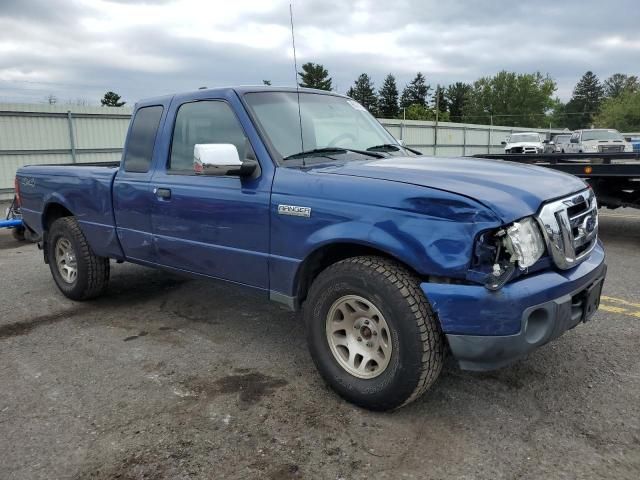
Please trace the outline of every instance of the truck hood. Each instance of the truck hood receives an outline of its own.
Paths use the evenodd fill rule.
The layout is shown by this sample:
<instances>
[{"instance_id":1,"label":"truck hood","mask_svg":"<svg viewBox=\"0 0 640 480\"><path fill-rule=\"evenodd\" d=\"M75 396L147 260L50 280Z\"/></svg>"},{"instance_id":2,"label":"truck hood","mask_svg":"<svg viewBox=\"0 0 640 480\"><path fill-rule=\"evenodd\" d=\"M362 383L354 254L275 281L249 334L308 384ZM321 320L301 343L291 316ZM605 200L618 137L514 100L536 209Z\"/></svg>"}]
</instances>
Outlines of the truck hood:
<instances>
[{"instance_id":1,"label":"truck hood","mask_svg":"<svg viewBox=\"0 0 640 480\"><path fill-rule=\"evenodd\" d=\"M576 177L550 169L504 161L472 158L423 157L396 157L366 161L356 161L338 165L319 165L313 169L316 173L371 178L410 184L441 190L457 194L473 199L489 208L505 223L536 213L543 202L569 195L586 188L584 182Z\"/></svg>"}]
</instances>

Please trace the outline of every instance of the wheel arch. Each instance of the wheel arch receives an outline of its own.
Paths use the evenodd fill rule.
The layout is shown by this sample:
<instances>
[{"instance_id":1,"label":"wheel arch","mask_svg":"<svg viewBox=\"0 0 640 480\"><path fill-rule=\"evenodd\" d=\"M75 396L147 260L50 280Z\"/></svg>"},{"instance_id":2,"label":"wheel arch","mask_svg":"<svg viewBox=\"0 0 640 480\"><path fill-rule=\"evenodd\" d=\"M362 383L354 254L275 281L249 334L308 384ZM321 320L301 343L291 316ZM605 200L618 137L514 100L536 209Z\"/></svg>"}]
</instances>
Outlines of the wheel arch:
<instances>
[{"instance_id":1,"label":"wheel arch","mask_svg":"<svg viewBox=\"0 0 640 480\"><path fill-rule=\"evenodd\" d=\"M43 231L48 231L53 223L60 218L69 216L73 216L73 213L62 203L56 200L54 200L46 204L42 217L42 225Z\"/></svg>"},{"instance_id":2,"label":"wheel arch","mask_svg":"<svg viewBox=\"0 0 640 480\"><path fill-rule=\"evenodd\" d=\"M54 222L60 218L73 216L73 214L63 203L56 200L53 200L48 202L43 210L41 221L42 234L41 236L43 256L45 264L49 264L48 251L47 247L48 239L48 234Z\"/></svg>"},{"instance_id":3,"label":"wheel arch","mask_svg":"<svg viewBox=\"0 0 640 480\"><path fill-rule=\"evenodd\" d=\"M296 272L294 279L294 308L299 309L306 298L311 284L318 274L330 266L340 261L350 258L361 256L377 256L393 260L417 276L421 276L418 272L407 263L397 256L381 248L361 242L351 240L349 241L337 241L321 245L309 253L301 263Z\"/></svg>"}]
</instances>

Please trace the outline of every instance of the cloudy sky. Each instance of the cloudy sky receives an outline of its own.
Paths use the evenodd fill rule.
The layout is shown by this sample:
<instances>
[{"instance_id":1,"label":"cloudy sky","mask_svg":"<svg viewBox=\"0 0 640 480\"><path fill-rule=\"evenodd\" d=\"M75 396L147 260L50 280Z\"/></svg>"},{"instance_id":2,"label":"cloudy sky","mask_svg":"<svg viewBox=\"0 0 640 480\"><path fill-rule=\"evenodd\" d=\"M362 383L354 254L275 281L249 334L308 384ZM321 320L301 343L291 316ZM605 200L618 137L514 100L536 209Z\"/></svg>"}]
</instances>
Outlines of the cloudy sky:
<instances>
[{"instance_id":1,"label":"cloudy sky","mask_svg":"<svg viewBox=\"0 0 640 480\"><path fill-rule=\"evenodd\" d=\"M235 84L259 84L266 78L276 85L294 85L294 74L289 21L289 0L0 0L0 101L39 102L52 94L63 100L83 99L95 104L106 90L114 90L130 103L144 97L192 89ZM396 75L400 88L421 70L431 84L467 81L505 69L520 72L546 72L558 81L558 96L567 100L577 79L588 69L603 78L616 72L640 75L640 0L315 0L293 0L298 64L310 61L324 64L333 78L336 89L344 93L359 73L368 72L378 87L387 73Z\"/></svg>"}]
</instances>

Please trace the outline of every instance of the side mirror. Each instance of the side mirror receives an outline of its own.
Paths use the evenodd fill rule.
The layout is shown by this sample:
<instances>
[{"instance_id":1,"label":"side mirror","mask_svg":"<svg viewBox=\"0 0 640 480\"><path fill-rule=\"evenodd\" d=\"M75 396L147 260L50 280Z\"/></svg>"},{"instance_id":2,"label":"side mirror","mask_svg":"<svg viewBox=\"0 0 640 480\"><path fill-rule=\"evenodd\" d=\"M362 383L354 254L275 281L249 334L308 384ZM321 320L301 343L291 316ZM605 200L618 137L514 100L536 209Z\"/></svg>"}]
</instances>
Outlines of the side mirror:
<instances>
[{"instance_id":1,"label":"side mirror","mask_svg":"<svg viewBox=\"0 0 640 480\"><path fill-rule=\"evenodd\" d=\"M505 145L508 143L505 141L501 141L501 145Z\"/></svg>"},{"instance_id":2,"label":"side mirror","mask_svg":"<svg viewBox=\"0 0 640 480\"><path fill-rule=\"evenodd\" d=\"M249 176L257 169L257 163L253 161L241 162L238 151L235 145L231 144L196 144L194 147L194 156L193 165L194 171L197 175L218 176L232 175L239 176Z\"/></svg>"},{"instance_id":3,"label":"side mirror","mask_svg":"<svg viewBox=\"0 0 640 480\"><path fill-rule=\"evenodd\" d=\"M549 143L553 144L553 143L546 139L545 139L541 142L544 144L549 144Z\"/></svg>"}]
</instances>

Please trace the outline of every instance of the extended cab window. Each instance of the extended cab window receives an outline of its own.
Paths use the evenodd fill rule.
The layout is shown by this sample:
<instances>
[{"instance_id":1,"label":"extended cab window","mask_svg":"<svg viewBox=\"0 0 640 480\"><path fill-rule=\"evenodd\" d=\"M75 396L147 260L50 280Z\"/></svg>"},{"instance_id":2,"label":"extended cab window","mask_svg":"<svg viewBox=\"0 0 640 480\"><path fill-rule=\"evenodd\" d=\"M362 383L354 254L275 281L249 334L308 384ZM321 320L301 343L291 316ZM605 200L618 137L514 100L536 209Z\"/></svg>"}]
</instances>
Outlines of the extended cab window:
<instances>
[{"instance_id":1,"label":"extended cab window","mask_svg":"<svg viewBox=\"0 0 640 480\"><path fill-rule=\"evenodd\" d=\"M201 101L183 104L178 110L174 128L168 170L177 173L189 174L193 173L193 162L194 144L213 144L217 143L232 144L236 146L241 160L248 159L255 159L252 149L236 116L228 104L221 101Z\"/></svg>"},{"instance_id":2,"label":"extended cab window","mask_svg":"<svg viewBox=\"0 0 640 480\"><path fill-rule=\"evenodd\" d=\"M148 172L151 164L155 138L163 110L163 106L152 106L138 109L133 120L124 159L124 171L129 172L144 173Z\"/></svg>"}]
</instances>

